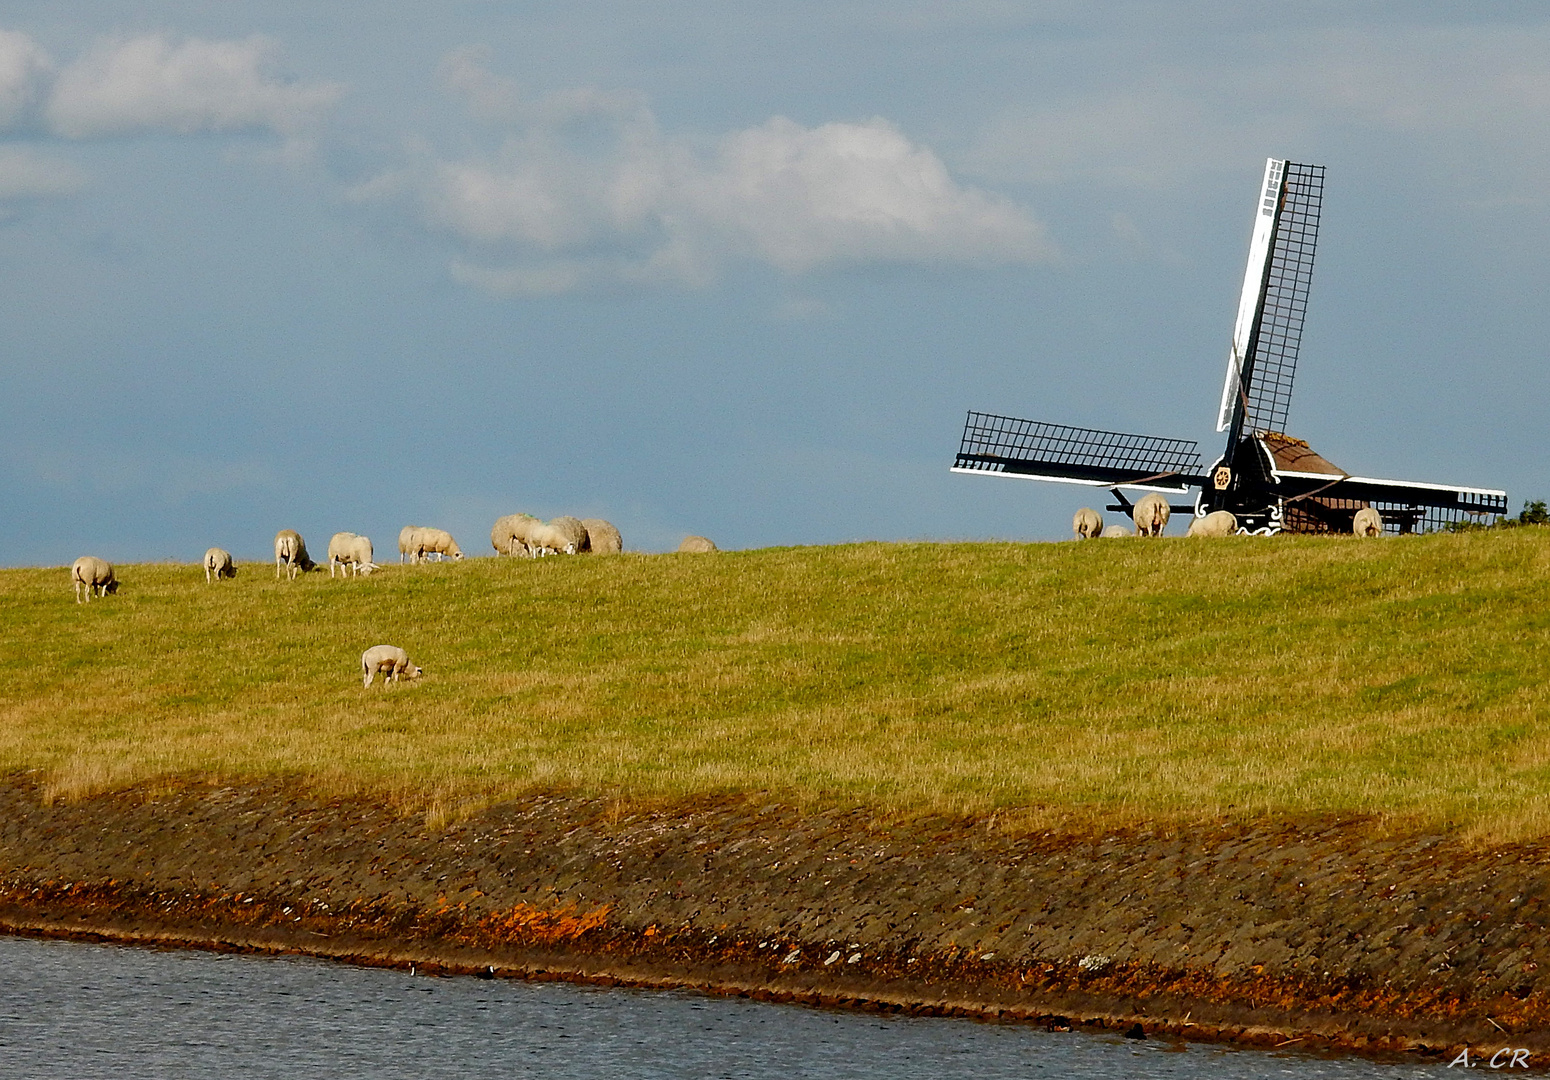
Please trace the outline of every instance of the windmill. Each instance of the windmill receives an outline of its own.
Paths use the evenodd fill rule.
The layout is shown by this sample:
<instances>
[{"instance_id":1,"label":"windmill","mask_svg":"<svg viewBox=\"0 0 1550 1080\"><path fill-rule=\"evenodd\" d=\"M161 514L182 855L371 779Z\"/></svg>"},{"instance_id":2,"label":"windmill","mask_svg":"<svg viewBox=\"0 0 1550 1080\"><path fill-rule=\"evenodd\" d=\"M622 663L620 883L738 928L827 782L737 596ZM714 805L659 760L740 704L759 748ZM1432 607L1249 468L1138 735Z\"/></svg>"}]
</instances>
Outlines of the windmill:
<instances>
[{"instance_id":1,"label":"windmill","mask_svg":"<svg viewBox=\"0 0 1550 1080\"><path fill-rule=\"evenodd\" d=\"M1387 531L1406 533L1440 528L1452 522L1492 520L1507 511L1506 491L1452 485L1390 480L1350 474L1313 451L1304 441L1284 433L1311 282L1324 182L1324 167L1269 158L1256 204L1249 258L1229 354L1216 431L1229 433L1221 457L1203 471L1198 442L1052 424L970 411L953 472L1000 475L1108 488L1118 502L1107 509L1132 512L1126 489L1195 496L1194 502L1171 509L1200 516L1216 510L1232 511L1242 531L1256 534L1350 532L1356 511L1367 505L1381 512Z\"/></svg>"}]
</instances>

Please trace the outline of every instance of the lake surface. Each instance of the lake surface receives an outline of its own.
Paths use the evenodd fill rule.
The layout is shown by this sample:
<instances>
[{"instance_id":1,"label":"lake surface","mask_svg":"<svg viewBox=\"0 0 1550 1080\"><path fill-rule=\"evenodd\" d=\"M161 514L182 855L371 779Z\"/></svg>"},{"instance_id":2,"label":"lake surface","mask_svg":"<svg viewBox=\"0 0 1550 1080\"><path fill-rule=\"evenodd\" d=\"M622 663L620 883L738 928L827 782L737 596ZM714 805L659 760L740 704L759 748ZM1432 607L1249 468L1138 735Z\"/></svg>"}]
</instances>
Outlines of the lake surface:
<instances>
[{"instance_id":1,"label":"lake surface","mask_svg":"<svg viewBox=\"0 0 1550 1080\"><path fill-rule=\"evenodd\" d=\"M589 1080L809 1077L842 1080L1050 1077L1095 1078L1387 1078L1436 1077L1444 1064L1387 1064L1148 1039L1144 1041L957 1019L886 1017L660 991L639 991L473 978L434 978L292 957L252 957L0 937L0 1073L9 1078L241 1077L419 1078L524 1077Z\"/></svg>"}]
</instances>

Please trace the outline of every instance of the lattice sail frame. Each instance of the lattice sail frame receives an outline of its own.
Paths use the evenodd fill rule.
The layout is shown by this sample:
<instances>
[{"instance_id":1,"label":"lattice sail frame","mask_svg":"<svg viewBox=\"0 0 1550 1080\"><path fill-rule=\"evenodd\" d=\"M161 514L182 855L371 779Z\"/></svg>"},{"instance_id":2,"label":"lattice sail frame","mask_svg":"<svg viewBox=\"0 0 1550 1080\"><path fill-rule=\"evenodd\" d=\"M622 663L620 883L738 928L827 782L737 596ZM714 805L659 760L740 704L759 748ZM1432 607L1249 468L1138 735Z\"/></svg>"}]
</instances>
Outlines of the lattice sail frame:
<instances>
[{"instance_id":1,"label":"lattice sail frame","mask_svg":"<svg viewBox=\"0 0 1550 1080\"><path fill-rule=\"evenodd\" d=\"M1094 486L1137 486L1178 492L1200 482L1200 454L1195 441L1121 433L1046 423L970 411L953 471L998 473Z\"/></svg>"},{"instance_id":2,"label":"lattice sail frame","mask_svg":"<svg viewBox=\"0 0 1550 1080\"><path fill-rule=\"evenodd\" d=\"M1285 431L1311 280L1321 211L1325 167L1268 158L1250 245L1250 252L1226 373L1217 429L1225 432L1240 418L1239 432Z\"/></svg>"}]
</instances>

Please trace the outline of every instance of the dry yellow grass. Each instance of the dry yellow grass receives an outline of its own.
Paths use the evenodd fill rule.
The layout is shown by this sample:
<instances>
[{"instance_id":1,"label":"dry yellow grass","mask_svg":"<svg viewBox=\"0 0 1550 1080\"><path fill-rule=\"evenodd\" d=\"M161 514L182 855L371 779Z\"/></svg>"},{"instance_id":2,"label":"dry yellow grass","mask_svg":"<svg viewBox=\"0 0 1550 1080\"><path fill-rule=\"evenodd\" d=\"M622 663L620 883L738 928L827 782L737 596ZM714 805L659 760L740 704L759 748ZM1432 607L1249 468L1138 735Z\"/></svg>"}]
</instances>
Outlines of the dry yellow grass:
<instances>
[{"instance_id":1,"label":"dry yellow grass","mask_svg":"<svg viewBox=\"0 0 1550 1080\"><path fill-rule=\"evenodd\" d=\"M244 566L237 580L207 587L198 566L120 566L121 593L90 605L74 605L65 569L0 570L0 770L39 770L59 798L160 777L284 775L422 800L444 814L464 801L551 787L643 798L756 790L805 801L1107 820L1352 812L1452 823L1493 838L1550 834L1550 529L1361 542L1345 538L1060 544L858 545L691 556L479 560L385 570L368 579L333 581L321 573L278 584L264 565ZM362 649L381 642L403 645L427 673L421 684L362 691L357 666Z\"/></svg>"}]
</instances>

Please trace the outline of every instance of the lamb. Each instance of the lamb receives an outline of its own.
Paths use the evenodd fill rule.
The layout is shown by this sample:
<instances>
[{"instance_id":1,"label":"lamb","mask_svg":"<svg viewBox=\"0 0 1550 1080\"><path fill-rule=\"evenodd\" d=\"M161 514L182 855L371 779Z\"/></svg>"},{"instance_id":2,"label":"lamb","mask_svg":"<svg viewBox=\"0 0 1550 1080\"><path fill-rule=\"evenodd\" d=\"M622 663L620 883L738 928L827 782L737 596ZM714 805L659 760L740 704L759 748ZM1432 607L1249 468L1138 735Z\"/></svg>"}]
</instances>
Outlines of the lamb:
<instances>
[{"instance_id":1,"label":"lamb","mask_svg":"<svg viewBox=\"0 0 1550 1080\"><path fill-rule=\"evenodd\" d=\"M1378 510L1368 506L1356 511L1353 520L1353 534L1359 537L1376 537L1382 535L1384 526L1382 517Z\"/></svg>"},{"instance_id":2,"label":"lamb","mask_svg":"<svg viewBox=\"0 0 1550 1080\"><path fill-rule=\"evenodd\" d=\"M1235 535L1238 527L1236 517L1228 511L1219 510L1192 519L1187 532L1187 536L1213 538Z\"/></svg>"},{"instance_id":3,"label":"lamb","mask_svg":"<svg viewBox=\"0 0 1550 1080\"><path fill-rule=\"evenodd\" d=\"M384 685L390 682L398 682L401 676L411 680L420 678L424 671L411 663L404 649L389 645L376 645L366 650L361 656L361 666L363 674L363 687L369 688L378 672L384 673Z\"/></svg>"},{"instance_id":4,"label":"lamb","mask_svg":"<svg viewBox=\"0 0 1550 1080\"><path fill-rule=\"evenodd\" d=\"M681 543L678 549L679 553L706 553L719 551L716 545L710 540L702 536L688 536Z\"/></svg>"},{"instance_id":5,"label":"lamb","mask_svg":"<svg viewBox=\"0 0 1550 1080\"><path fill-rule=\"evenodd\" d=\"M604 519L583 519L581 523L585 528L588 540L585 549L598 554L616 554L622 552L622 537L618 529Z\"/></svg>"},{"instance_id":6,"label":"lamb","mask_svg":"<svg viewBox=\"0 0 1550 1080\"><path fill-rule=\"evenodd\" d=\"M227 577L234 578L236 574L236 569L232 555L228 552L218 547L212 547L204 554L203 565L206 573L207 583Z\"/></svg>"},{"instance_id":7,"label":"lamb","mask_svg":"<svg viewBox=\"0 0 1550 1080\"><path fill-rule=\"evenodd\" d=\"M1103 538L1120 538L1133 536L1130 529L1123 525L1117 524L1106 526L1099 535Z\"/></svg>"},{"instance_id":8,"label":"lamb","mask_svg":"<svg viewBox=\"0 0 1550 1080\"><path fill-rule=\"evenodd\" d=\"M97 557L88 555L78 558L71 567L71 574L77 603L81 603L83 586L85 591L85 601L90 602L94 593L103 597L117 590L118 585L112 565Z\"/></svg>"},{"instance_id":9,"label":"lamb","mask_svg":"<svg viewBox=\"0 0 1550 1080\"><path fill-rule=\"evenodd\" d=\"M589 536L586 528L582 522L574 517L562 515L550 521L549 525L560 532L566 541L558 550L562 550L567 554L578 554L586 551Z\"/></svg>"},{"instance_id":10,"label":"lamb","mask_svg":"<svg viewBox=\"0 0 1550 1080\"><path fill-rule=\"evenodd\" d=\"M336 564L340 569L342 577L347 570L356 575L369 574L378 568L373 559L373 547L369 538L348 532L335 533L330 541L328 551L330 571L330 577L333 578Z\"/></svg>"},{"instance_id":11,"label":"lamb","mask_svg":"<svg viewBox=\"0 0 1550 1080\"><path fill-rule=\"evenodd\" d=\"M500 517L491 529L491 543L495 550L501 554L515 556L519 554L531 555L533 550L529 540L530 529L540 523L536 517L523 513Z\"/></svg>"},{"instance_id":12,"label":"lamb","mask_svg":"<svg viewBox=\"0 0 1550 1080\"><path fill-rule=\"evenodd\" d=\"M1171 515L1171 510L1164 496L1154 492L1146 495L1139 499L1132 509L1132 517L1138 536L1149 537L1162 536Z\"/></svg>"},{"instance_id":13,"label":"lamb","mask_svg":"<svg viewBox=\"0 0 1550 1080\"><path fill-rule=\"evenodd\" d=\"M276 567L276 580L280 578L282 566L286 567L290 580L294 580L298 572L307 572L313 569L316 564L309 558L303 538L295 530L281 529L275 536L274 544Z\"/></svg>"},{"instance_id":14,"label":"lamb","mask_svg":"<svg viewBox=\"0 0 1550 1080\"><path fill-rule=\"evenodd\" d=\"M573 534L568 530L557 527L554 523L535 522L527 528L527 542L532 554L539 556L550 553L559 553L574 554L576 540Z\"/></svg>"},{"instance_id":15,"label":"lamb","mask_svg":"<svg viewBox=\"0 0 1550 1080\"><path fill-rule=\"evenodd\" d=\"M1073 519L1072 525L1075 538L1081 540L1099 537L1103 528L1102 516L1096 511L1090 508L1084 507L1077 511Z\"/></svg>"}]
</instances>

